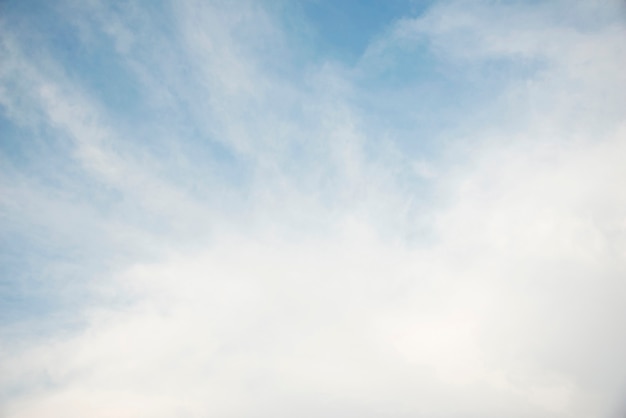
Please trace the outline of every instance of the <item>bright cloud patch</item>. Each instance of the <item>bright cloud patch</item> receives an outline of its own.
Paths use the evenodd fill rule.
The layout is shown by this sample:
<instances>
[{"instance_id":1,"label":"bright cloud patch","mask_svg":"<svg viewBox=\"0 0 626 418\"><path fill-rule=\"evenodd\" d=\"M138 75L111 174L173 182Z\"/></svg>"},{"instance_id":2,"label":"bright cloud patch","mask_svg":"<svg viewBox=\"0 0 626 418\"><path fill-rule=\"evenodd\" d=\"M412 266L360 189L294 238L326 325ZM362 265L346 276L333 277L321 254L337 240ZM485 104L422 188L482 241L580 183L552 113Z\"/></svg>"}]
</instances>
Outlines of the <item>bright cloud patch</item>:
<instances>
[{"instance_id":1,"label":"bright cloud patch","mask_svg":"<svg viewBox=\"0 0 626 418\"><path fill-rule=\"evenodd\" d=\"M3 237L0 270L0 413L7 417L417 417L620 417L626 409L626 280L626 26L622 2L436 2L384 5L323 2L126 2L63 2L6 2L0 6L0 228Z\"/></svg>"}]
</instances>

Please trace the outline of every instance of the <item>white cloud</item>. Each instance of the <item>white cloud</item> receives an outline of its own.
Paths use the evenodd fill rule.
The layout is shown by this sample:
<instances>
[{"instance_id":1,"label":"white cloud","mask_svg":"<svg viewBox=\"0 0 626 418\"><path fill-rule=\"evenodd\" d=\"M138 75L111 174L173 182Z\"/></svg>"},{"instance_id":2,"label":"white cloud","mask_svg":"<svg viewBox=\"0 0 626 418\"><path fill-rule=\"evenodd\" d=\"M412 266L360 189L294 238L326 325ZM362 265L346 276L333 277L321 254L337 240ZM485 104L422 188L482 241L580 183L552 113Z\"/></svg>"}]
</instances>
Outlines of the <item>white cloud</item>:
<instances>
[{"instance_id":1,"label":"white cloud","mask_svg":"<svg viewBox=\"0 0 626 418\"><path fill-rule=\"evenodd\" d=\"M161 88L162 105L184 114L188 104L198 125L249 165L250 180L226 206L214 202L229 195L228 185L210 180L198 182L216 195L211 199L164 175L179 166L125 140L106 109L54 64L52 74L36 70L44 58L28 58L6 40L2 52L14 70L2 72L2 104L8 119L26 125L44 124L69 139L85 175L121 193L131 203L102 215L96 202L50 193L55 188L12 173L2 188L12 193L1 208L8 219L31 220L78 239L81 232L137 237L122 249L136 255L108 272L84 270L101 302L78 313L86 324L82 329L2 342L0 387L7 388L2 413L8 417L139 416L431 416L610 417L619 407L626 385L622 354L626 351L624 294L626 271L626 199L625 188L626 128L623 123L622 24L613 23L585 29L554 16L558 6L478 5L455 2L434 7L424 17L402 21L368 50L357 71L369 71L368 60L417 36L429 41L450 66L479 65L492 58L544 60L545 67L529 80L514 75L494 97L499 109L489 124L475 123L464 137L445 142L437 159L404 154L369 131L370 115L351 100L366 95L350 78L356 72L328 64L312 69L307 77L280 80L268 67L257 39L274 39L279 46L270 53L289 59L278 21L257 5L242 3L236 7L190 2L175 8L182 51L167 50L194 69L187 82L176 64L161 61L151 70L133 49L150 37L150 26L134 31L120 15L102 30L116 42L118 52L147 88ZM156 260L138 254L153 240L163 240ZM427 201L415 185L426 182L430 193ZM112 12L96 5L101 23ZM140 218L156 213L155 222L145 224ZM50 209L45 216L35 213L38 206ZM165 86L155 86L162 73Z\"/></svg>"}]
</instances>

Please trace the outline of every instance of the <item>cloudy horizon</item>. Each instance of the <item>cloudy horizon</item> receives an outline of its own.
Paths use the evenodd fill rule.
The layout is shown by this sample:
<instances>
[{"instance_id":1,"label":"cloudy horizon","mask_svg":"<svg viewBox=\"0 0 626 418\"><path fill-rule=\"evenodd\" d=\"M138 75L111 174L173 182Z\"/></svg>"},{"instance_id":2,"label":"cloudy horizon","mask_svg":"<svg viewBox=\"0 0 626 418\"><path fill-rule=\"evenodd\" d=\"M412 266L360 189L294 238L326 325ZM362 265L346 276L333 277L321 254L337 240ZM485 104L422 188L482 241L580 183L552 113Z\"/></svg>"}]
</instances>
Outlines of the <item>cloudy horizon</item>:
<instances>
[{"instance_id":1,"label":"cloudy horizon","mask_svg":"<svg viewBox=\"0 0 626 418\"><path fill-rule=\"evenodd\" d=\"M281 0L89 1L6 1L0 3L0 415L8 418L71 417L578 417L619 418L626 412L626 8L622 0L590 1Z\"/></svg>"}]
</instances>

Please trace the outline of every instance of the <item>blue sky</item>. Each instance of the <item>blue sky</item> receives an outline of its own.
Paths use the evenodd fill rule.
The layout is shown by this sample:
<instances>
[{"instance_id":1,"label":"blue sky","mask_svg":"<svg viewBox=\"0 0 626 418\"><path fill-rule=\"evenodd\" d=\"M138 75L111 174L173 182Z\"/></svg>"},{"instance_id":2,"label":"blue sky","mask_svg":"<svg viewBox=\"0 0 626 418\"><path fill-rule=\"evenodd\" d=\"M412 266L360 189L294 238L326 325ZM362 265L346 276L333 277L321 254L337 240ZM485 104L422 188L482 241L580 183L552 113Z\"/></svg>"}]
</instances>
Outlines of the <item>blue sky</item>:
<instances>
[{"instance_id":1,"label":"blue sky","mask_svg":"<svg viewBox=\"0 0 626 418\"><path fill-rule=\"evenodd\" d=\"M0 3L0 413L6 417L344 416L622 417L626 390L625 340L626 215L625 12L621 1L294 1L8 1Z\"/></svg>"}]
</instances>

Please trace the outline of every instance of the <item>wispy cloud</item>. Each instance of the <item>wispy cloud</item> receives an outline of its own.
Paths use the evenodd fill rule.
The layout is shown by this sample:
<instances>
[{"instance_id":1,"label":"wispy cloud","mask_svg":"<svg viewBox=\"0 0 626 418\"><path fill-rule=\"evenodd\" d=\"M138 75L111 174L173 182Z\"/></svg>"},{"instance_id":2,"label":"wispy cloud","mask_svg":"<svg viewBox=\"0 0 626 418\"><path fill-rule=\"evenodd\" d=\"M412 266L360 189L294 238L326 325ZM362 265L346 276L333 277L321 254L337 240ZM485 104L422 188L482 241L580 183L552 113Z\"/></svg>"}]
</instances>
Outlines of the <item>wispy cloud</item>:
<instances>
[{"instance_id":1,"label":"wispy cloud","mask_svg":"<svg viewBox=\"0 0 626 418\"><path fill-rule=\"evenodd\" d=\"M411 9L377 25L379 34L366 33L368 46L351 52L359 59L337 60L337 51L307 51L306 32L328 27L301 8L258 2L105 3L65 1L36 10L7 2L0 24L0 79L2 280L0 284L0 411L7 417L72 416L426 416L615 417L623 413L626 369L623 365L626 281L626 167L624 20L621 3L435 2L425 10Z\"/></svg>"}]
</instances>

